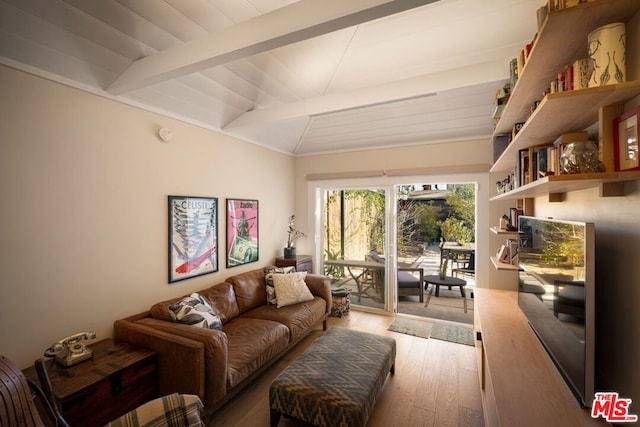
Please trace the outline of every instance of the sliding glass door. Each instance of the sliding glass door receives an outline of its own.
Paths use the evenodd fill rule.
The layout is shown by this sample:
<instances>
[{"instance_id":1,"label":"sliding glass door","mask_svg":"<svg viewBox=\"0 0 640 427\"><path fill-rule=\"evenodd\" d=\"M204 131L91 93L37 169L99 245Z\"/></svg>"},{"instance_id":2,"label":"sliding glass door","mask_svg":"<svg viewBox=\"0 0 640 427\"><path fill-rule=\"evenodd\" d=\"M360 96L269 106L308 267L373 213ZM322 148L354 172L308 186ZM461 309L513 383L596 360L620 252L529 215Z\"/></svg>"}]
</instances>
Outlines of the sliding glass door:
<instances>
[{"instance_id":1,"label":"sliding glass door","mask_svg":"<svg viewBox=\"0 0 640 427\"><path fill-rule=\"evenodd\" d=\"M340 182L329 180L309 183L309 192L314 195L308 208L313 212L315 236L314 257L321 260L318 271L331 277L333 288L350 292L350 304L364 310L420 316L429 308L438 308L435 300L431 301L427 292L423 293L422 276L437 274L442 260L440 248L441 239L463 241L475 247L475 223L479 218L483 224L488 224L486 212L477 210L476 198L481 190L477 183L487 177L476 174L455 176L406 177L357 179ZM483 273L464 276L471 287ZM407 182L426 182L439 184L403 184ZM488 199L487 184L482 197ZM464 302L457 293L455 303ZM465 316L473 312L460 308Z\"/></svg>"}]
</instances>

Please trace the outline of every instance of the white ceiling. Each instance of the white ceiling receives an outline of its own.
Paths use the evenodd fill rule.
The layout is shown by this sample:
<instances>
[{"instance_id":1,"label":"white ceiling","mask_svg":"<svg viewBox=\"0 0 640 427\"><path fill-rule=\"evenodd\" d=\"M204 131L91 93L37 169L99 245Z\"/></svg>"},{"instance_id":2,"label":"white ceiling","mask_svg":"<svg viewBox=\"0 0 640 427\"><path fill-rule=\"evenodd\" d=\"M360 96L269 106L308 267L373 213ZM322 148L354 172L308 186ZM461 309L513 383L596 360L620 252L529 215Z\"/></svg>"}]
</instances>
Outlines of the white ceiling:
<instances>
[{"instance_id":1,"label":"white ceiling","mask_svg":"<svg viewBox=\"0 0 640 427\"><path fill-rule=\"evenodd\" d=\"M70 85L215 130L286 153L298 155L486 138L492 133L493 96L508 78L508 63L536 32L536 10L544 1L540 0L75 0L0 0L0 62Z\"/></svg>"}]
</instances>

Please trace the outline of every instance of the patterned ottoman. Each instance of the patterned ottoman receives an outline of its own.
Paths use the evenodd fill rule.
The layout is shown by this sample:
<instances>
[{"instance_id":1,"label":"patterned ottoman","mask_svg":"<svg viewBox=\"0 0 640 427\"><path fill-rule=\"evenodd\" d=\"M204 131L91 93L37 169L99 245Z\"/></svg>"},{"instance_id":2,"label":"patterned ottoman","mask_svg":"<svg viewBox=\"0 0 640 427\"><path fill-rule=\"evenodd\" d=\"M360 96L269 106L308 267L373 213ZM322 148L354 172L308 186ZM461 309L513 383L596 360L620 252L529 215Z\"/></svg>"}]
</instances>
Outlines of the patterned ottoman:
<instances>
[{"instance_id":1,"label":"patterned ottoman","mask_svg":"<svg viewBox=\"0 0 640 427\"><path fill-rule=\"evenodd\" d=\"M394 373L396 342L392 338L336 327L332 327L321 337L316 340L302 355L282 372L271 384L270 391L271 427L277 426L281 413L320 427L346 427L365 426L387 377L388 372Z\"/></svg>"}]
</instances>

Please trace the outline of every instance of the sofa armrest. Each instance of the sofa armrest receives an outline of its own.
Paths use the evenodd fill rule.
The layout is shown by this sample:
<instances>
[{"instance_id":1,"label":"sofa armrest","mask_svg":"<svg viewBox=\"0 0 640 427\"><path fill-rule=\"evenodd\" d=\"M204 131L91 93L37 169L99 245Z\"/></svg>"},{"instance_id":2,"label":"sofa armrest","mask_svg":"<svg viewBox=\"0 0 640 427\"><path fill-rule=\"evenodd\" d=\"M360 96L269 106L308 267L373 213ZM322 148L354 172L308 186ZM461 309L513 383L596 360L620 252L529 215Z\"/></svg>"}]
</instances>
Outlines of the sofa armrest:
<instances>
[{"instance_id":1,"label":"sofa armrest","mask_svg":"<svg viewBox=\"0 0 640 427\"><path fill-rule=\"evenodd\" d=\"M146 318L138 321L143 325L174 335L186 338L201 343L204 347L204 357L205 391L203 399L206 406L213 406L222 398L227 394L228 350L228 342L226 332L219 330L215 330L150 318ZM180 362L185 365L185 359Z\"/></svg>"},{"instance_id":2,"label":"sofa armrest","mask_svg":"<svg viewBox=\"0 0 640 427\"><path fill-rule=\"evenodd\" d=\"M332 305L331 286L330 278L326 276L322 275L311 274L307 274L306 279L306 283L309 289L313 295L318 296L326 300L326 313L330 314Z\"/></svg>"},{"instance_id":3,"label":"sofa armrest","mask_svg":"<svg viewBox=\"0 0 640 427\"><path fill-rule=\"evenodd\" d=\"M126 320L117 320L114 324L114 342L125 342L153 350L157 353L158 367L159 390L160 396L177 392L191 394L196 394L204 400L205 392L205 347L203 343L198 341L162 331L139 323ZM183 363L186 359L190 363Z\"/></svg>"}]
</instances>

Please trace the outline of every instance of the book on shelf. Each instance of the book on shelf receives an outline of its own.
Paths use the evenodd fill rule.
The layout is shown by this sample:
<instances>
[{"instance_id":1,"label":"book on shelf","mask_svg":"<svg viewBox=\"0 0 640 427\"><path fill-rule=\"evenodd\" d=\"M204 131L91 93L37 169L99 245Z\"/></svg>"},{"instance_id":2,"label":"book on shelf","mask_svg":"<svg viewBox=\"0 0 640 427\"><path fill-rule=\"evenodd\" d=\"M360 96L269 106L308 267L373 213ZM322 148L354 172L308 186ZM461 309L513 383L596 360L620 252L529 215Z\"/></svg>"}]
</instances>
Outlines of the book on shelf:
<instances>
[{"instance_id":1,"label":"book on shelf","mask_svg":"<svg viewBox=\"0 0 640 427\"><path fill-rule=\"evenodd\" d=\"M523 149L518 151L518 186L522 186L528 184L530 181L530 166L529 149Z\"/></svg>"},{"instance_id":2,"label":"book on shelf","mask_svg":"<svg viewBox=\"0 0 640 427\"><path fill-rule=\"evenodd\" d=\"M524 213L523 209L517 208L510 208L509 211L509 221L511 226L517 229L518 227L518 220L520 216L524 214Z\"/></svg>"},{"instance_id":3,"label":"book on shelf","mask_svg":"<svg viewBox=\"0 0 640 427\"><path fill-rule=\"evenodd\" d=\"M549 12L549 6L545 4L544 6L540 7L537 11L537 25L538 31L542 28L547 17Z\"/></svg>"},{"instance_id":4,"label":"book on shelf","mask_svg":"<svg viewBox=\"0 0 640 427\"><path fill-rule=\"evenodd\" d=\"M515 123L512 128L511 139L515 139L516 136L519 131L521 130L525 123L523 122L517 122L519 123Z\"/></svg>"},{"instance_id":5,"label":"book on shelf","mask_svg":"<svg viewBox=\"0 0 640 427\"><path fill-rule=\"evenodd\" d=\"M551 146L547 148L547 175L555 175L559 174L559 163L558 148Z\"/></svg>"},{"instance_id":6,"label":"book on shelf","mask_svg":"<svg viewBox=\"0 0 640 427\"><path fill-rule=\"evenodd\" d=\"M509 83L510 87L510 91L512 91L516 84L518 79L519 74L518 73L518 58L513 58L510 62L510 79Z\"/></svg>"},{"instance_id":7,"label":"book on shelf","mask_svg":"<svg viewBox=\"0 0 640 427\"><path fill-rule=\"evenodd\" d=\"M537 146L539 147L534 147L535 159L536 157L535 164L536 167L534 175L534 180L547 176L552 171L550 165L552 163L550 160L551 153L550 149L554 147L550 146Z\"/></svg>"},{"instance_id":8,"label":"book on shelf","mask_svg":"<svg viewBox=\"0 0 640 427\"><path fill-rule=\"evenodd\" d=\"M493 143L493 160L494 162L500 157L511 141L511 134L496 134L493 138L492 145Z\"/></svg>"}]
</instances>

